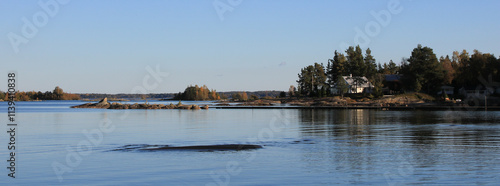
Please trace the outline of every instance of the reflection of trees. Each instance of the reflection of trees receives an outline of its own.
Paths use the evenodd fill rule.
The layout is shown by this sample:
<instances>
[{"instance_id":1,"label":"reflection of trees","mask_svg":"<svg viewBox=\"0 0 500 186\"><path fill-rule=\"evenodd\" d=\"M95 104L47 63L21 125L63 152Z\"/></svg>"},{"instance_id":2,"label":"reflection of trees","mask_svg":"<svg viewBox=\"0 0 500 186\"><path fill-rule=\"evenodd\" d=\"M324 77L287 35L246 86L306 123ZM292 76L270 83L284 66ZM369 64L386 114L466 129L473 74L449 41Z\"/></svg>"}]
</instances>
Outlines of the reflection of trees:
<instances>
[{"instance_id":1,"label":"reflection of trees","mask_svg":"<svg viewBox=\"0 0 500 186\"><path fill-rule=\"evenodd\" d=\"M444 111L385 111L354 109L303 109L299 111L300 130L301 134L307 137L324 136L334 139L347 140L356 140L355 143L370 143L364 140L375 138L375 141L380 141L384 143L394 143L390 140L397 140L407 143L407 142L419 145L432 144L465 145L484 145L488 140L488 136L494 136L499 131L481 129L481 125L485 123L497 123L499 119L494 113L485 116L482 112Z\"/></svg>"},{"instance_id":2,"label":"reflection of trees","mask_svg":"<svg viewBox=\"0 0 500 186\"><path fill-rule=\"evenodd\" d=\"M322 172L346 172L356 170L375 170L376 168L374 157L376 153L373 145L371 145L372 141L366 139L371 137L371 130L370 125L374 123L375 114L375 110L319 110L309 109L299 111L300 131L304 138L321 138L326 137L327 141L325 145L319 145L301 146L305 149L302 161L307 162L307 168L313 167L320 168ZM347 176L344 174L334 175L339 178L332 178L334 179L343 180L347 179L349 182L354 183L362 179L363 175L359 174L352 174L347 178L341 176ZM315 148L312 151L308 148ZM323 166L327 164L330 166Z\"/></svg>"},{"instance_id":3,"label":"reflection of trees","mask_svg":"<svg viewBox=\"0 0 500 186\"><path fill-rule=\"evenodd\" d=\"M375 118L373 110L358 109L332 110L327 109L325 110L306 109L300 110L301 132L307 136L320 136L343 137L356 138L358 140L371 135L370 124L375 122L374 118Z\"/></svg>"},{"instance_id":4,"label":"reflection of trees","mask_svg":"<svg viewBox=\"0 0 500 186\"><path fill-rule=\"evenodd\" d=\"M489 141L488 137L493 133L498 133L494 130L486 130L482 129L482 124L492 121L483 117L478 117L476 113L458 111L454 112L446 111L415 111L413 112L409 112L405 119L401 120L400 124L409 123L411 128L406 127L403 131L403 136L410 136L412 143L420 145L425 144L457 145L459 146L468 145L483 145Z\"/></svg>"},{"instance_id":5,"label":"reflection of trees","mask_svg":"<svg viewBox=\"0 0 500 186\"><path fill-rule=\"evenodd\" d=\"M324 135L328 128L325 124L326 124L326 117L327 115L324 110L307 109L303 109L299 111L299 115L300 119L302 125L300 126L301 130L300 131L308 136Z\"/></svg>"},{"instance_id":6,"label":"reflection of trees","mask_svg":"<svg viewBox=\"0 0 500 186\"><path fill-rule=\"evenodd\" d=\"M466 167L458 166L462 159L465 166L472 167L475 163L485 161L485 157L490 156L500 151L496 148L491 148L499 145L500 137L500 128L497 124L499 113L493 113L486 116L482 113L471 113L448 111L388 111L366 110L304 110L299 111L300 134L305 138L312 138L317 140L317 144L298 146L303 149L303 161L307 163L307 168L313 167L326 171L339 172L360 170L377 171L381 165L387 166L387 170L397 169L406 164L411 173L413 168L419 168L434 169L442 165L458 165L453 169L468 171ZM363 179L361 175L359 179L355 175L346 179L352 180Z\"/></svg>"}]
</instances>

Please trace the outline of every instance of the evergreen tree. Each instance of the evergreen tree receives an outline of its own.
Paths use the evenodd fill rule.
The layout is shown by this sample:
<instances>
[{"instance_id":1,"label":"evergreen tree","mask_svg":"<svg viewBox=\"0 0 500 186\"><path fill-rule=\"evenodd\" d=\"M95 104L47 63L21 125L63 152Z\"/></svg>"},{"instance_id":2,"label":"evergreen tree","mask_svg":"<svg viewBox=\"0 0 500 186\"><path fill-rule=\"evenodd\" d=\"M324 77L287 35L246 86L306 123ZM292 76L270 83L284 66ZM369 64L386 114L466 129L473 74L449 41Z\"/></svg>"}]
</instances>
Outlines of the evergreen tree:
<instances>
[{"instance_id":1,"label":"evergreen tree","mask_svg":"<svg viewBox=\"0 0 500 186\"><path fill-rule=\"evenodd\" d=\"M483 54L477 50L474 50L474 54L469 57L467 52L465 50L460 54L459 61L459 66L456 72L456 79L458 84L464 86L473 86L477 85L482 84L481 79L489 82L491 75L491 81L496 81L500 80L499 75L499 67L497 58L493 55L488 53ZM492 85L484 85L487 86L491 86L494 84L488 83Z\"/></svg>"},{"instance_id":2,"label":"evergreen tree","mask_svg":"<svg viewBox=\"0 0 500 186\"><path fill-rule=\"evenodd\" d=\"M340 94L343 100L343 98L345 93L347 93L349 87L348 86L348 85L342 76L339 75L337 78L336 89L338 90L338 94Z\"/></svg>"},{"instance_id":3,"label":"evergreen tree","mask_svg":"<svg viewBox=\"0 0 500 186\"><path fill-rule=\"evenodd\" d=\"M376 68L377 68L376 62L375 58L371 55L371 51L369 48L366 50L366 54L364 60L365 70L365 74L362 76L366 76L370 81L374 79L377 72Z\"/></svg>"},{"instance_id":4,"label":"evergreen tree","mask_svg":"<svg viewBox=\"0 0 500 186\"><path fill-rule=\"evenodd\" d=\"M400 67L395 64L391 59L390 61L387 66L387 67L389 74L397 74L399 71Z\"/></svg>"},{"instance_id":5,"label":"evergreen tree","mask_svg":"<svg viewBox=\"0 0 500 186\"><path fill-rule=\"evenodd\" d=\"M321 89L321 88L325 87L326 89L326 74L324 68L325 67L321 64L315 63L314 65L310 65L302 69L300 74L298 74L299 80L297 80L298 85L300 94L310 96L318 96Z\"/></svg>"},{"instance_id":6,"label":"evergreen tree","mask_svg":"<svg viewBox=\"0 0 500 186\"><path fill-rule=\"evenodd\" d=\"M333 58L328 60L327 75L327 80L329 85L333 85L336 83L338 75L348 75L347 66L347 60L344 54L335 51L335 54Z\"/></svg>"},{"instance_id":7,"label":"evergreen tree","mask_svg":"<svg viewBox=\"0 0 500 186\"><path fill-rule=\"evenodd\" d=\"M444 71L442 67L439 63L432 49L428 47L423 47L419 44L412 52L412 56L408 59L408 63L405 74L404 79L407 85L411 85L410 87L406 87L412 90L419 91L420 88L426 92L426 93L435 94L436 92L442 84L444 79Z\"/></svg>"},{"instance_id":8,"label":"evergreen tree","mask_svg":"<svg viewBox=\"0 0 500 186\"><path fill-rule=\"evenodd\" d=\"M347 66L348 68L349 74L352 74L352 76L365 76L366 74L366 65L365 65L363 56L361 48L360 49L359 45L355 48L351 46L346 51L346 56L348 64Z\"/></svg>"}]
</instances>

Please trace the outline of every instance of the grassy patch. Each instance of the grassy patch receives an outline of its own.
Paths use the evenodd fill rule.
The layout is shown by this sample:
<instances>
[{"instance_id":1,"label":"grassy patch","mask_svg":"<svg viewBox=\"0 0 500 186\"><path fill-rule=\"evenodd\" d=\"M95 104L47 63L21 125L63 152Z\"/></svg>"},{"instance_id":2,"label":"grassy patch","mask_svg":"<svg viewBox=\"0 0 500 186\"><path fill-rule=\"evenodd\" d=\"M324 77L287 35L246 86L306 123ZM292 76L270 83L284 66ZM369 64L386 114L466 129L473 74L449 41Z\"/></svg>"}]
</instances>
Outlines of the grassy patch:
<instances>
[{"instance_id":1,"label":"grassy patch","mask_svg":"<svg viewBox=\"0 0 500 186\"><path fill-rule=\"evenodd\" d=\"M435 97L429 95L424 93L407 93L403 94L395 95L395 97L405 97L417 99L433 101L435 100Z\"/></svg>"}]
</instances>

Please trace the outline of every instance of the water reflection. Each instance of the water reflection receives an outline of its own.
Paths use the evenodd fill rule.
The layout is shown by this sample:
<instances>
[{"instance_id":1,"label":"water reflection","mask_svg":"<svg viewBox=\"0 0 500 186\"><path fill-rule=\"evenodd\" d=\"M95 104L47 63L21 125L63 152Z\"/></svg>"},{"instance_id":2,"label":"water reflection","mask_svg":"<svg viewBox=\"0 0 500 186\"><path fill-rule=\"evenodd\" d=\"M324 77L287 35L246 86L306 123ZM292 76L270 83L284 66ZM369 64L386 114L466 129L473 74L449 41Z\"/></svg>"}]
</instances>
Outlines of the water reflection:
<instances>
[{"instance_id":1,"label":"water reflection","mask_svg":"<svg viewBox=\"0 0 500 186\"><path fill-rule=\"evenodd\" d=\"M315 110L311 109L309 110L300 110L299 119L301 123L301 131L304 136L327 136L340 138L344 137L352 139L354 138L360 140L371 135L372 130L369 129L370 125L376 123L374 110L364 110L360 109L346 110Z\"/></svg>"},{"instance_id":2,"label":"water reflection","mask_svg":"<svg viewBox=\"0 0 500 186\"><path fill-rule=\"evenodd\" d=\"M470 174L470 170L485 171L499 171L478 161L488 160L500 153L500 126L497 122L500 112L489 112L435 111L391 111L369 110L299 110L300 134L304 139L315 139L319 145L312 147L304 147L303 161L307 163L305 167L317 167L329 172L342 171L351 171L350 177L351 183L358 184L357 180L362 179L362 176L371 176L366 174L360 175L356 174L357 171L372 172L379 175L388 174L400 179L408 179L412 175L419 175L415 182L424 182L439 179L438 173L449 171L461 170L465 173ZM499 163L493 158L492 163ZM312 152L310 148L316 148ZM325 168L324 164L330 165Z\"/></svg>"},{"instance_id":3,"label":"water reflection","mask_svg":"<svg viewBox=\"0 0 500 186\"><path fill-rule=\"evenodd\" d=\"M20 169L21 179L17 181L22 185L54 185L59 184L50 163L57 161L65 164L69 148L88 138L82 131L98 129L103 121L108 120L116 127L114 131L103 136L102 143L94 148L90 155L83 156L80 164L64 175L65 183L70 184L83 181L84 184L109 184L117 185L131 182L151 184L172 183L203 185L214 180L212 171L221 176L216 179L229 180L231 185L267 185L271 184L290 185L345 185L349 184L388 185L447 184L451 185L498 184L500 172L500 137L499 112L415 111L346 110L258 109L159 110L70 109L67 102L20 102L20 108L34 107L20 112L22 141L19 145L21 164L26 167ZM263 149L249 152L192 152L166 151L145 153L116 151L111 150L131 144L142 146L170 145L175 146L201 146L215 144L228 144L247 143L249 139L257 138L262 129L269 129L274 132L269 141L262 141ZM231 168L242 171L237 175L228 174L228 162L238 162L238 166ZM0 179L0 185L8 185L7 181ZM54 110L47 111L48 105L54 105ZM283 127L278 130L272 128L273 121L276 127ZM102 179L115 181L102 183ZM254 157L250 162L248 157Z\"/></svg>"},{"instance_id":4,"label":"water reflection","mask_svg":"<svg viewBox=\"0 0 500 186\"><path fill-rule=\"evenodd\" d=\"M354 140L359 142L382 141L393 140L404 142L409 142L417 145L422 144L444 143L458 145L484 145L499 137L498 124L500 112L490 112L486 114L478 111L474 113L458 111L454 112L448 111L388 111L356 109L334 110L323 110L305 109L299 111L300 130L301 134L305 138L323 136L337 140Z\"/></svg>"}]
</instances>

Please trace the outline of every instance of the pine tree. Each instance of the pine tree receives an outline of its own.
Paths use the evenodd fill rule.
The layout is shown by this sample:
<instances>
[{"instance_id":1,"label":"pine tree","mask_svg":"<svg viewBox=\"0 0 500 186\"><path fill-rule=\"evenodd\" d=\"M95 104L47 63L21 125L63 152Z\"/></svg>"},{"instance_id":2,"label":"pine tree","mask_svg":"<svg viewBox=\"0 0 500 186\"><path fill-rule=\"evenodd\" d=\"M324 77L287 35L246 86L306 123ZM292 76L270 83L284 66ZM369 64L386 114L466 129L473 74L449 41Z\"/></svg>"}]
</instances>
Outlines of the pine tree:
<instances>
[{"instance_id":1,"label":"pine tree","mask_svg":"<svg viewBox=\"0 0 500 186\"><path fill-rule=\"evenodd\" d=\"M327 75L327 83L332 86L335 84L339 75L348 75L347 66L347 60L344 54L335 51L335 54L333 58L328 60Z\"/></svg>"},{"instance_id":2,"label":"pine tree","mask_svg":"<svg viewBox=\"0 0 500 186\"><path fill-rule=\"evenodd\" d=\"M297 80L298 85L300 94L305 95L311 96L315 96L319 95L319 92L322 87L326 87L326 74L324 68L325 67L321 64L315 63L314 66L310 65L302 69L301 68L301 73L298 74L299 80Z\"/></svg>"},{"instance_id":3,"label":"pine tree","mask_svg":"<svg viewBox=\"0 0 500 186\"><path fill-rule=\"evenodd\" d=\"M342 76L339 75L337 78L336 89L338 90L338 94L340 94L342 98L342 100L344 95L348 90L348 85Z\"/></svg>"},{"instance_id":4,"label":"pine tree","mask_svg":"<svg viewBox=\"0 0 500 186\"><path fill-rule=\"evenodd\" d=\"M408 65L404 76L405 84L412 85L414 86L408 87L418 92L420 89L428 93L435 94L436 92L442 84L444 79L444 75L442 66L439 63L432 49L428 47L423 47L419 44L413 51L411 56L408 60Z\"/></svg>"},{"instance_id":5,"label":"pine tree","mask_svg":"<svg viewBox=\"0 0 500 186\"><path fill-rule=\"evenodd\" d=\"M369 47L366 51L366 54L364 60L365 69L366 67L365 74L362 76L366 76L369 80L372 80L377 72L376 68L377 68L376 62L375 58L371 55L371 51Z\"/></svg>"},{"instance_id":6,"label":"pine tree","mask_svg":"<svg viewBox=\"0 0 500 186\"><path fill-rule=\"evenodd\" d=\"M359 45L355 48L351 46L346 51L346 56L348 64L348 69L349 73L353 76L366 76L367 69L364 60L361 48L360 49Z\"/></svg>"}]
</instances>

